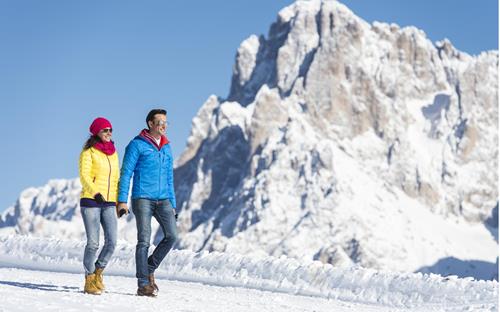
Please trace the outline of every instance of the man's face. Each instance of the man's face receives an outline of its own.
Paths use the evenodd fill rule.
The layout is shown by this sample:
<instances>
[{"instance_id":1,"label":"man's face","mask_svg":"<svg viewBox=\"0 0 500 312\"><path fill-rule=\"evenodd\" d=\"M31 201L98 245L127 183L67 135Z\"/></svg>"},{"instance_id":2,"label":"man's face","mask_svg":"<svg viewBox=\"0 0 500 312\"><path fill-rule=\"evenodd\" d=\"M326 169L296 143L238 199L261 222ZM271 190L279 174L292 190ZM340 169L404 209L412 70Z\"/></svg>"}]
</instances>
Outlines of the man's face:
<instances>
[{"instance_id":1,"label":"man's face","mask_svg":"<svg viewBox=\"0 0 500 312\"><path fill-rule=\"evenodd\" d=\"M154 117L153 121L149 121L150 131L157 134L165 135L167 126L167 120L166 115L160 114L156 114Z\"/></svg>"}]
</instances>

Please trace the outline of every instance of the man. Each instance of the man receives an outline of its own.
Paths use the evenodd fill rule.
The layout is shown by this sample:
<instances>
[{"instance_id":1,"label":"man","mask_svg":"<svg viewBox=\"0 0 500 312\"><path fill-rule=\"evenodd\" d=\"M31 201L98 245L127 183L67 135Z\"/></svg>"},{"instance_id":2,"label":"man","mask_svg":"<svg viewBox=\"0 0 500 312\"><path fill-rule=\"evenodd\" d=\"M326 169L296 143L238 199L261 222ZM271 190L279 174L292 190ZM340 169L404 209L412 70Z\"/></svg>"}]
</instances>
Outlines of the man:
<instances>
[{"instance_id":1,"label":"man","mask_svg":"<svg viewBox=\"0 0 500 312\"><path fill-rule=\"evenodd\" d=\"M173 176L173 158L169 142L165 135L167 126L167 120L166 111L162 109L154 109L149 112L146 119L148 129L143 129L140 134L131 141L126 148L122 166L119 187L117 212L121 215L128 212L127 204L130 181L133 173L132 202L132 210L136 218L137 234L138 241L136 248L136 276L138 280L137 296L156 296L159 290L154 279L154 273L177 239L176 218L175 208L176 204ZM151 235L151 220L153 216L158 221L165 237L159 243L150 257L148 257Z\"/></svg>"}]
</instances>

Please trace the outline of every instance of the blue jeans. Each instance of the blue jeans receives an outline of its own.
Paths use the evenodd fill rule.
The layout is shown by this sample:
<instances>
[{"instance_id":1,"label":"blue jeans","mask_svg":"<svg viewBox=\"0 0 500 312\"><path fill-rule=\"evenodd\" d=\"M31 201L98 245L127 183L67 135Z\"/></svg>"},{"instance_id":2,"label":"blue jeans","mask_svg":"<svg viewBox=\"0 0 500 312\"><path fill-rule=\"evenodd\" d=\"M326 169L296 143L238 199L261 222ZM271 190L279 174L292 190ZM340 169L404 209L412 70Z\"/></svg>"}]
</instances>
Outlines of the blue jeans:
<instances>
[{"instance_id":1,"label":"blue jeans","mask_svg":"<svg viewBox=\"0 0 500 312\"><path fill-rule=\"evenodd\" d=\"M86 275L93 274L96 268L105 268L115 249L117 237L117 224L116 211L114 206L100 208L98 207L81 207L81 213L86 231L87 243L85 248L83 262ZM96 262L96 254L99 247L99 239L100 225L102 225L104 232L104 245Z\"/></svg>"},{"instance_id":2,"label":"blue jeans","mask_svg":"<svg viewBox=\"0 0 500 312\"><path fill-rule=\"evenodd\" d=\"M173 209L169 200L132 199L132 209L136 219L137 232L136 259L136 276L138 280L138 286L143 287L149 284L148 274L153 274L172 247L177 239L177 233L175 215ZM159 223L164 235L164 237L157 246L148 259L148 253L151 237L151 220L153 216Z\"/></svg>"}]
</instances>

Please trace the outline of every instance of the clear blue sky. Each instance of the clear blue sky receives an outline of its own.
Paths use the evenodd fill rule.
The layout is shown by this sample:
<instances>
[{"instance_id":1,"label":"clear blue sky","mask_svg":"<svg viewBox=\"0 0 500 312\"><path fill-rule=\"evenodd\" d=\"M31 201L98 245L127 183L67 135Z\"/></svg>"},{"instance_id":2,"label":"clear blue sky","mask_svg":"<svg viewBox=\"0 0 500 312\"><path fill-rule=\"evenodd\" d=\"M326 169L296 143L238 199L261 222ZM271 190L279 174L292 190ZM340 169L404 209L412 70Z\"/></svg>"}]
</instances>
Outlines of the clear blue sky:
<instances>
[{"instance_id":1,"label":"clear blue sky","mask_svg":"<svg viewBox=\"0 0 500 312\"><path fill-rule=\"evenodd\" d=\"M105 116L113 122L115 140L121 157L127 143L144 125L144 117L151 108L162 107L167 109L170 122L169 135L176 157L184 150L192 119L203 102L213 93L224 98L228 94L235 53L241 41L253 34L265 34L281 8L293 2L282 0L143 1L115 0L98 1L38 0L2 0L0 6L0 130L4 138L0 155L0 212L15 202L20 192L27 187L44 185L50 178L73 178L78 176L77 160L82 144L87 137L89 123L97 116ZM448 37L458 49L475 55L484 50L498 49L498 0L462 1L443 0L423 1L375 0L341 0L359 16L370 22L374 21L393 22L403 26L413 25L424 30L432 41Z\"/></svg>"}]
</instances>

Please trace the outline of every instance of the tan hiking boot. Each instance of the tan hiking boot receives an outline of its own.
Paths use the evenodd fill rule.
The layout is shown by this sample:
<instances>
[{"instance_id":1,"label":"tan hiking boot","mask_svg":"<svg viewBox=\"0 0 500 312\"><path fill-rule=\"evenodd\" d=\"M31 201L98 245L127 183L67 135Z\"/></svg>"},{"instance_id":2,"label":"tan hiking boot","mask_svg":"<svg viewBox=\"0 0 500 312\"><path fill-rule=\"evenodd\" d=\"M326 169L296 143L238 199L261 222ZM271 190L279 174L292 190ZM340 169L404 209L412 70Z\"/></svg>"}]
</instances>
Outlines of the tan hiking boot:
<instances>
[{"instance_id":1,"label":"tan hiking boot","mask_svg":"<svg viewBox=\"0 0 500 312\"><path fill-rule=\"evenodd\" d=\"M90 274L85 276L85 280L84 293L96 295L100 295L102 293L100 289L97 286L95 281L96 279L96 275L94 274Z\"/></svg>"},{"instance_id":2,"label":"tan hiking boot","mask_svg":"<svg viewBox=\"0 0 500 312\"><path fill-rule=\"evenodd\" d=\"M105 288L105 286L103 283L103 268L96 268L95 273L96 277L95 280L95 284L100 291L101 289L101 292L104 292Z\"/></svg>"},{"instance_id":3,"label":"tan hiking boot","mask_svg":"<svg viewBox=\"0 0 500 312\"><path fill-rule=\"evenodd\" d=\"M156 283L155 282L154 274L150 274L148 277L150 285L155 289L155 293L156 295L159 291L159 289Z\"/></svg>"},{"instance_id":4,"label":"tan hiking boot","mask_svg":"<svg viewBox=\"0 0 500 312\"><path fill-rule=\"evenodd\" d=\"M147 286L139 287L137 291L137 295L140 296L156 297L155 288L151 285L145 285Z\"/></svg>"}]
</instances>

